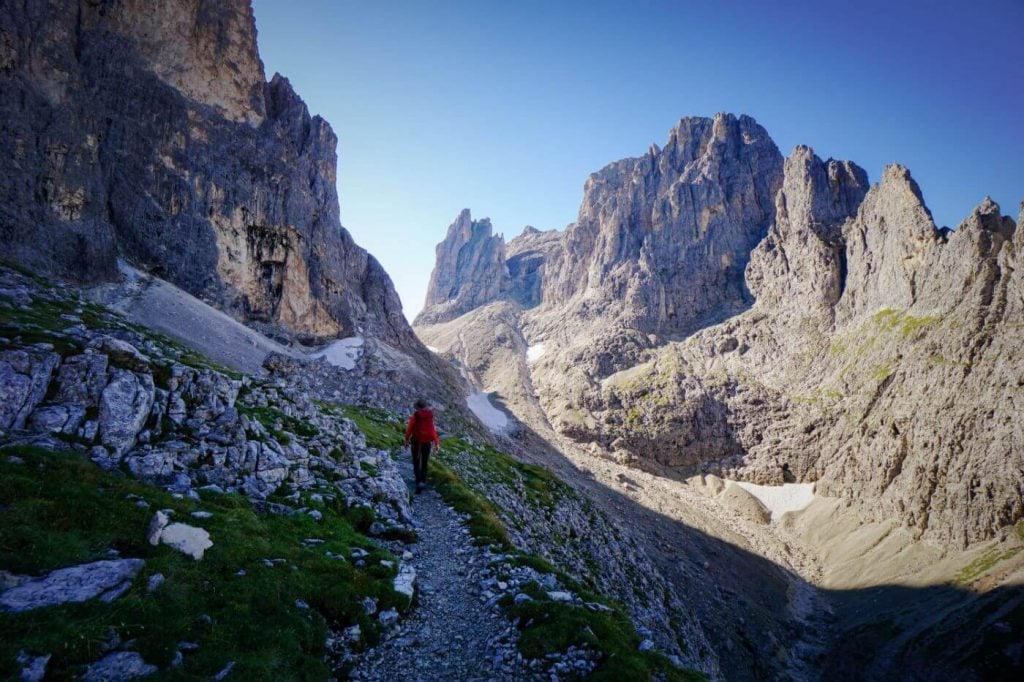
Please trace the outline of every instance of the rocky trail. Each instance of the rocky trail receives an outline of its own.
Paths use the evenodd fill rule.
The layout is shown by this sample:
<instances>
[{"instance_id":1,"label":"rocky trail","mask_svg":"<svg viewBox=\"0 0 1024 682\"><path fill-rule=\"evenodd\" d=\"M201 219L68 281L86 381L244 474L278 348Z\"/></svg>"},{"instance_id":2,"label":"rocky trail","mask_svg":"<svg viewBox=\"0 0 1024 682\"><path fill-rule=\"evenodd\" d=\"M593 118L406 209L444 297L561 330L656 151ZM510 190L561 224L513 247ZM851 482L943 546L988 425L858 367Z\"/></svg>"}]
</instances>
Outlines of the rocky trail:
<instances>
[{"instance_id":1,"label":"rocky trail","mask_svg":"<svg viewBox=\"0 0 1024 682\"><path fill-rule=\"evenodd\" d=\"M410 561L417 571L416 600L411 615L386 633L381 642L363 656L351 675L352 680L400 679L405 680L522 680L530 676L516 649L517 631L496 605L497 598L486 592L488 583L495 580L489 568L491 558L486 550L475 546L462 516L447 505L431 486L413 498L411 507L419 539L409 550L413 555ZM400 469L412 489L413 472L407 457L401 457Z\"/></svg>"}]
</instances>

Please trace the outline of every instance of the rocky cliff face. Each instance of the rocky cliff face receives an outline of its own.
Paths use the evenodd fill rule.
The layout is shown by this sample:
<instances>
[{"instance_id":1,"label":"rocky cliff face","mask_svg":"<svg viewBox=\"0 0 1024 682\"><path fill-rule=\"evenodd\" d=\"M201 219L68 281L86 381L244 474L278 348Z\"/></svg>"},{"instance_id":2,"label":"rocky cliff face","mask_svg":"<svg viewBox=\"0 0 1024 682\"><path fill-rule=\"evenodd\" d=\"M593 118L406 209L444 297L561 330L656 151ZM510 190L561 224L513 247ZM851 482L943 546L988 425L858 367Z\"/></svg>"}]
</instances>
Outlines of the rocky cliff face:
<instances>
[{"instance_id":1,"label":"rocky cliff face","mask_svg":"<svg viewBox=\"0 0 1024 682\"><path fill-rule=\"evenodd\" d=\"M413 323L417 325L429 325L448 322L482 306L498 301L516 302L526 309L541 303L544 288L546 265L561 245L563 235L554 230L542 232L528 225L521 234L506 245L503 236L493 234L490 219L473 221L469 209L464 209L449 228L445 239L436 246L436 262L427 291L424 309Z\"/></svg>"},{"instance_id":2,"label":"rocky cliff face","mask_svg":"<svg viewBox=\"0 0 1024 682\"><path fill-rule=\"evenodd\" d=\"M654 145L644 157L616 162L592 175L585 185L584 198L577 221L567 231L564 250L555 258L545 300L549 305L570 306L582 316L616 318L641 332L667 334L687 332L706 315L750 304L742 277L751 249L763 238L774 216L774 198L782 179L782 157L764 129L749 117L720 114L712 118L684 118L671 132L663 150Z\"/></svg>"},{"instance_id":3,"label":"rocky cliff face","mask_svg":"<svg viewBox=\"0 0 1024 682\"><path fill-rule=\"evenodd\" d=\"M821 160L807 147L797 147L783 166L762 129L748 119L719 116L714 121L685 119L664 149L614 164L590 178L580 218L545 262L542 305L519 315L519 326L502 335L545 350L497 377L506 384L523 371L530 377L526 390L494 384L531 425L552 428L598 455L769 483L817 481L819 493L848 499L868 518L897 519L917 537L956 547L991 538L1024 516L1024 435L1013 415L1024 409L1020 319L1024 319L1021 255L1023 230L986 199L955 232L937 230L917 185L904 167L888 166L878 184L869 188L866 173L850 161ZM420 330L432 344L448 349L445 338L467 343L456 322ZM471 341L489 347L502 345L478 328L486 316L476 315ZM544 419L517 405L534 393ZM451 347L456 356L471 361L475 352Z\"/></svg>"},{"instance_id":4,"label":"rocky cliff face","mask_svg":"<svg viewBox=\"0 0 1024 682\"><path fill-rule=\"evenodd\" d=\"M469 209L464 209L449 228L446 237L436 248L436 265L429 282L424 309L416 319L416 324L429 324L453 319L482 305L498 299L508 289L509 276L505 261L505 245L503 237L492 234L492 227L489 219L473 221Z\"/></svg>"},{"instance_id":5,"label":"rocky cliff face","mask_svg":"<svg viewBox=\"0 0 1024 682\"><path fill-rule=\"evenodd\" d=\"M0 142L9 151L0 160L0 235L8 246L7 257L44 273L87 284L117 278L116 258L121 256L244 319L289 328L311 338L367 332L398 344L414 343L388 275L340 226L335 181L337 139L326 121L311 114L285 78L277 75L267 83L256 47L252 7L244 0L227 3L198 0L156 4L132 1L51 3L35 1L5 4L0 13L0 86L5 94L0 108L4 121Z\"/></svg>"}]
</instances>

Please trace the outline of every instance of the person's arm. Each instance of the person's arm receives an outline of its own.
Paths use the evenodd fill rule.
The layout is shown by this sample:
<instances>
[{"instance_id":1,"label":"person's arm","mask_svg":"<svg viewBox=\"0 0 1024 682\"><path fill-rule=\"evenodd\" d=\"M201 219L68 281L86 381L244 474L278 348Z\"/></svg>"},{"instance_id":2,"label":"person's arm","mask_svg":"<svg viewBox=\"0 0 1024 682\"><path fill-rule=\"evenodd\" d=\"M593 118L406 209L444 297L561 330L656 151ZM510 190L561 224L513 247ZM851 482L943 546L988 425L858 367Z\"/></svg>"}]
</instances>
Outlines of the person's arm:
<instances>
[{"instance_id":1,"label":"person's arm","mask_svg":"<svg viewBox=\"0 0 1024 682\"><path fill-rule=\"evenodd\" d=\"M405 433L404 443L404 447L409 445L410 440L413 428L415 421L415 414L410 417Z\"/></svg>"}]
</instances>

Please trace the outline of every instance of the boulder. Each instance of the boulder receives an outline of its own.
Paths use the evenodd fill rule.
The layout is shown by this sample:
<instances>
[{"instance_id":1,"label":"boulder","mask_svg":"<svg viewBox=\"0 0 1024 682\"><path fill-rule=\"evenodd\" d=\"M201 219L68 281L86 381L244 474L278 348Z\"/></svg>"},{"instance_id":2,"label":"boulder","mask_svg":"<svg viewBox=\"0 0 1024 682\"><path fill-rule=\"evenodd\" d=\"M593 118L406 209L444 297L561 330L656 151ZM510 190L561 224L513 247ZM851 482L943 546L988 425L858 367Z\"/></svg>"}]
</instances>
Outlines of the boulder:
<instances>
[{"instance_id":1,"label":"boulder","mask_svg":"<svg viewBox=\"0 0 1024 682\"><path fill-rule=\"evenodd\" d=\"M85 414L85 408L79 405L67 404L69 405L44 405L36 408L28 418L27 426L30 430L38 432L73 434L77 433L84 420Z\"/></svg>"},{"instance_id":2,"label":"boulder","mask_svg":"<svg viewBox=\"0 0 1024 682\"><path fill-rule=\"evenodd\" d=\"M89 666L81 680L85 682L107 682L117 680L126 680L149 676L157 672L159 668L145 662L141 655L135 652L122 651L109 654L103 658Z\"/></svg>"},{"instance_id":3,"label":"boulder","mask_svg":"<svg viewBox=\"0 0 1024 682\"><path fill-rule=\"evenodd\" d=\"M88 407L98 406L100 397L108 379L108 357L102 353L91 352L68 357L62 364L56 378L57 390L55 402L76 404Z\"/></svg>"},{"instance_id":4,"label":"boulder","mask_svg":"<svg viewBox=\"0 0 1024 682\"><path fill-rule=\"evenodd\" d=\"M152 376L148 374L139 374L123 369L115 368L110 370L111 378L101 396L99 408L99 429L101 442L114 451L115 456L121 456L134 445L136 437L143 427L150 412L154 394L154 386Z\"/></svg>"},{"instance_id":5,"label":"boulder","mask_svg":"<svg viewBox=\"0 0 1024 682\"><path fill-rule=\"evenodd\" d=\"M18 349L0 351L0 430L24 428L28 417L45 396L54 371L60 363L60 356L54 352Z\"/></svg>"},{"instance_id":6,"label":"boulder","mask_svg":"<svg viewBox=\"0 0 1024 682\"><path fill-rule=\"evenodd\" d=\"M150 360L130 343L113 337L104 335L96 338L90 342L88 347L106 355L113 365L137 372L148 372L150 367Z\"/></svg>"},{"instance_id":7,"label":"boulder","mask_svg":"<svg viewBox=\"0 0 1024 682\"><path fill-rule=\"evenodd\" d=\"M0 607L7 611L20 612L72 602L81 602L98 597L109 602L124 593L146 562L141 559L119 559L99 561L53 571L41 577L28 580L0 594Z\"/></svg>"}]
</instances>

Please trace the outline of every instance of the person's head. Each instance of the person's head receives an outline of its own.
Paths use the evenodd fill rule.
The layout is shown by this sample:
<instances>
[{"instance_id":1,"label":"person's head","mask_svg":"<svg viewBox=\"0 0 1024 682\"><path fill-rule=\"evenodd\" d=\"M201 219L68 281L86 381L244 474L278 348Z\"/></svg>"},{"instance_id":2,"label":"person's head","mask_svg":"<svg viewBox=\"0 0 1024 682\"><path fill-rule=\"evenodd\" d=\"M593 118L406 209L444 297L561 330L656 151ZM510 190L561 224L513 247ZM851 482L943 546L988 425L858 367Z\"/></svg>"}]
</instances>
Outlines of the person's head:
<instances>
[{"instance_id":1,"label":"person's head","mask_svg":"<svg viewBox=\"0 0 1024 682\"><path fill-rule=\"evenodd\" d=\"M428 405L425 399L420 398L415 401L414 405L414 409L419 410L426 409Z\"/></svg>"}]
</instances>

